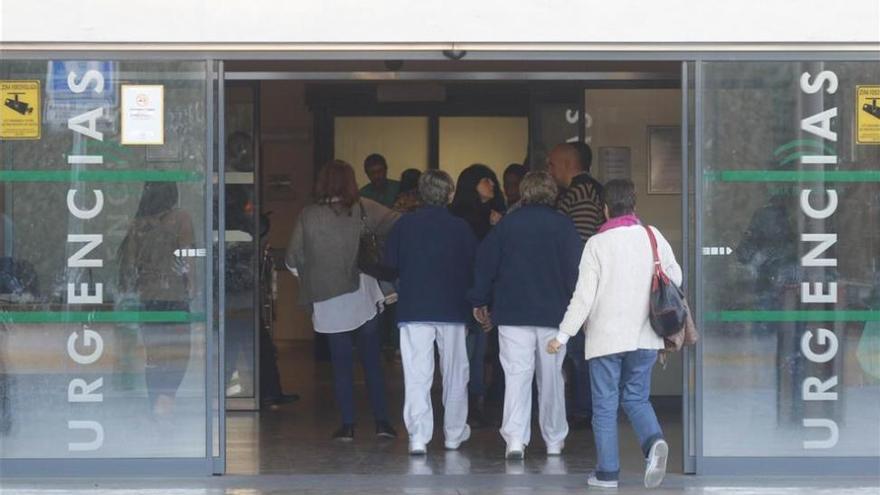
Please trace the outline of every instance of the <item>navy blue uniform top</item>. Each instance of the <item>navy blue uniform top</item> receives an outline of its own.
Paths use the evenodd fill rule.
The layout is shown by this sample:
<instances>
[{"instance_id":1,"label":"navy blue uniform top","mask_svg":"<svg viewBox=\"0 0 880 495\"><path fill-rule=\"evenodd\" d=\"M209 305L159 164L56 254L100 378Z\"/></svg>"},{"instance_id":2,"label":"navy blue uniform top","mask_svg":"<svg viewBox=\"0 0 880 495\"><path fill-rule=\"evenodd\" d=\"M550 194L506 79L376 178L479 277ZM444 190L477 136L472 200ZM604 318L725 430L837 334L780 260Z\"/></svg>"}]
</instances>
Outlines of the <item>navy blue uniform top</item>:
<instances>
[{"instance_id":1,"label":"navy blue uniform top","mask_svg":"<svg viewBox=\"0 0 880 495\"><path fill-rule=\"evenodd\" d=\"M583 243L571 219L551 207L536 205L525 205L504 217L489 233L478 249L476 261L474 285L467 295L473 307L490 306L493 323L497 325L558 327L565 313L576 284Z\"/></svg>"},{"instance_id":2,"label":"navy blue uniform top","mask_svg":"<svg viewBox=\"0 0 880 495\"><path fill-rule=\"evenodd\" d=\"M399 323L412 322L466 323L472 312L465 296L472 282L473 266L477 243L476 237L467 222L452 214L446 207L426 206L403 216L395 224L386 240L384 264L397 270L399 274L398 288L399 300L397 307L397 318Z\"/></svg>"}]
</instances>

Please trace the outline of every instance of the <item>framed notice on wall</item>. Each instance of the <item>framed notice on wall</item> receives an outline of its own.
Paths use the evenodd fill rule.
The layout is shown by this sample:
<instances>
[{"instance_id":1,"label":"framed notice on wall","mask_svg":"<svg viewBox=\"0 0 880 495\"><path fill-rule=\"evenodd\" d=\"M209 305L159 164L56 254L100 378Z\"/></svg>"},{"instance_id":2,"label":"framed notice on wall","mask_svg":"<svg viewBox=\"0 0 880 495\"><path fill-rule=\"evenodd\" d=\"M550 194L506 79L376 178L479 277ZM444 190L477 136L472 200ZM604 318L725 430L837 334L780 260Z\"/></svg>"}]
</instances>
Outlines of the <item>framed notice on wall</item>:
<instances>
[{"instance_id":1,"label":"framed notice on wall","mask_svg":"<svg viewBox=\"0 0 880 495\"><path fill-rule=\"evenodd\" d=\"M681 162L682 158L681 139L681 126L648 126L649 169L650 172L648 194L681 194L681 177L682 173Z\"/></svg>"},{"instance_id":2,"label":"framed notice on wall","mask_svg":"<svg viewBox=\"0 0 880 495\"><path fill-rule=\"evenodd\" d=\"M602 182L607 182L614 179L631 179L631 151L629 147L599 147L599 158L600 174Z\"/></svg>"},{"instance_id":3,"label":"framed notice on wall","mask_svg":"<svg viewBox=\"0 0 880 495\"><path fill-rule=\"evenodd\" d=\"M164 145L164 85L121 85L121 145Z\"/></svg>"}]
</instances>

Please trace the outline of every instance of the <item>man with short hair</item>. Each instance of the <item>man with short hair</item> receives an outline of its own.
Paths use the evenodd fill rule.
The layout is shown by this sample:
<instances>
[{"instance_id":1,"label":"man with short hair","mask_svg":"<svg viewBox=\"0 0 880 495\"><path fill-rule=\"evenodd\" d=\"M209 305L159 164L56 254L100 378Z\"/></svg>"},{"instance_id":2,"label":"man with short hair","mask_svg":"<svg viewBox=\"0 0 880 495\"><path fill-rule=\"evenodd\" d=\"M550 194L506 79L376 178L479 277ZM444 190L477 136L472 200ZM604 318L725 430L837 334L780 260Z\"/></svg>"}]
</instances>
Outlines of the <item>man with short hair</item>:
<instances>
[{"instance_id":1,"label":"man with short hair","mask_svg":"<svg viewBox=\"0 0 880 495\"><path fill-rule=\"evenodd\" d=\"M373 200L389 208L392 208L399 192L400 185L398 181L392 180L387 178L388 168L386 159L381 154L373 153L366 157L364 161L364 170L370 182L360 189L360 195Z\"/></svg>"},{"instance_id":2,"label":"man with short hair","mask_svg":"<svg viewBox=\"0 0 880 495\"><path fill-rule=\"evenodd\" d=\"M592 162L592 151L585 142L558 144L551 152L548 158L548 170L562 190L557 202L557 209L571 218L579 234L584 242L597 233L605 218L602 196L602 185L589 174ZM569 420L573 429L585 429L591 427L592 415L592 404L589 367L584 357L585 334L581 331L567 343L566 356L571 362L573 397Z\"/></svg>"}]
</instances>

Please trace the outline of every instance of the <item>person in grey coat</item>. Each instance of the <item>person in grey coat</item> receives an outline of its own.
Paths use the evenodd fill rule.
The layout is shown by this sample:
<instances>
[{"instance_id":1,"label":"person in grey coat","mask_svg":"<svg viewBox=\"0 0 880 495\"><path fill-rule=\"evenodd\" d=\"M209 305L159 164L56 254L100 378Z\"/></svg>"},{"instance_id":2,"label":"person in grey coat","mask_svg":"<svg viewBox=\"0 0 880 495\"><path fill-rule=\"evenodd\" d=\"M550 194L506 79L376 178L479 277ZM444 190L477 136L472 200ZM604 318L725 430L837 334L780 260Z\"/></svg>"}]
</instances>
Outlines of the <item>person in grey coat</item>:
<instances>
[{"instance_id":1,"label":"person in grey coat","mask_svg":"<svg viewBox=\"0 0 880 495\"><path fill-rule=\"evenodd\" d=\"M376 433L379 437L396 438L396 433L389 422L384 381L380 360L381 346L378 318L383 309L385 297L376 279L361 272L357 266L360 235L368 228L380 239L384 238L400 215L376 202L359 196L352 167L344 161L334 160L325 165L319 172L315 190L315 204L306 207L298 217L286 254L286 265L299 278L299 303L313 306L312 320L315 331L327 336L333 365L335 396L342 418L342 426L332 435L335 440L350 441L354 438L353 349L356 340L366 378L370 402L376 424Z\"/></svg>"}]
</instances>

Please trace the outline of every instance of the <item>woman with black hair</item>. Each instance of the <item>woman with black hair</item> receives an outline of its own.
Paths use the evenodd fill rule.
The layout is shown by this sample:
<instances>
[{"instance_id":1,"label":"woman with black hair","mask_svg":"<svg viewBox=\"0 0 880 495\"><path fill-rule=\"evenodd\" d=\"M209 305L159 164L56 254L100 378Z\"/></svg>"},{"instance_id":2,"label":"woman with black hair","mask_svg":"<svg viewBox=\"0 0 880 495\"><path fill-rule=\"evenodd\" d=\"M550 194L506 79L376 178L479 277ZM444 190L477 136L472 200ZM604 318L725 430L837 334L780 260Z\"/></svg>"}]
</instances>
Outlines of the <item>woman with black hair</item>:
<instances>
[{"instance_id":1,"label":"woman with black hair","mask_svg":"<svg viewBox=\"0 0 880 495\"><path fill-rule=\"evenodd\" d=\"M420 170L411 168L406 170L401 174L400 183L400 191L396 199L392 209L401 213L409 213L421 207L423 203L420 196L418 186L419 180L422 174Z\"/></svg>"},{"instance_id":2,"label":"woman with black hair","mask_svg":"<svg viewBox=\"0 0 880 495\"><path fill-rule=\"evenodd\" d=\"M194 232L191 218L187 212L178 207L178 188L174 182L149 182L145 184L134 221L119 249L119 285L121 291L135 297L144 311L189 311L189 305L194 293L192 258L179 258L174 251L194 247ZM166 418L172 415L177 391L188 368L192 338L190 325L174 323L142 323L141 330L146 356L145 379L153 414L158 418Z\"/></svg>"},{"instance_id":3,"label":"woman with black hair","mask_svg":"<svg viewBox=\"0 0 880 495\"><path fill-rule=\"evenodd\" d=\"M471 227L478 240L482 241L494 225L499 222L505 210L505 205L499 182L496 175L488 166L481 164L473 164L462 171L458 178L454 197L450 209L453 214L465 220ZM482 410L486 389L484 381L484 371L488 340L486 333L492 329L485 329L475 320L468 325L468 335L467 339L470 371L468 390L469 394L468 421L472 428L484 428L489 425Z\"/></svg>"},{"instance_id":4,"label":"woman with black hair","mask_svg":"<svg viewBox=\"0 0 880 495\"><path fill-rule=\"evenodd\" d=\"M458 178L455 194L450 208L453 213L467 221L474 231L478 240L482 240L488 233L492 226L500 220L506 208L500 184L496 175L488 166L481 164L473 164L462 171Z\"/></svg>"}]
</instances>

